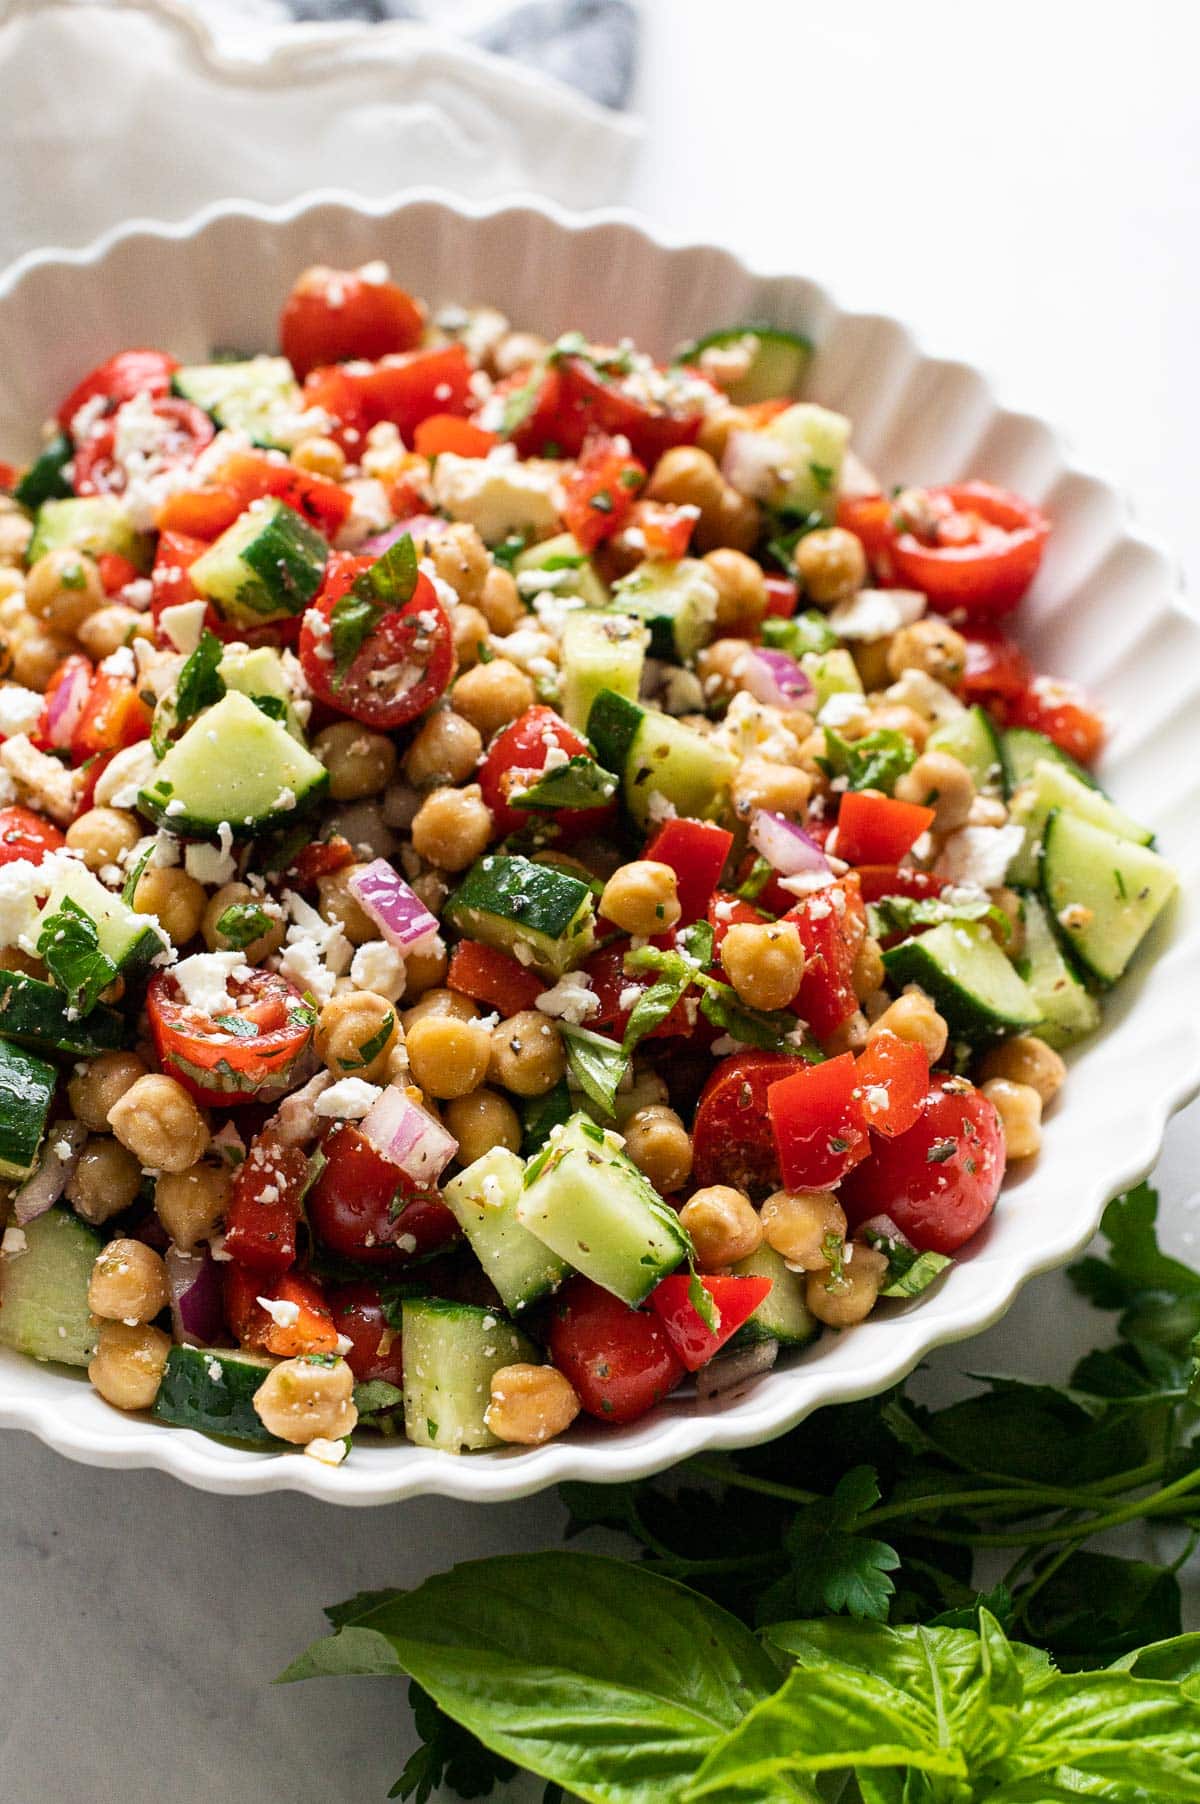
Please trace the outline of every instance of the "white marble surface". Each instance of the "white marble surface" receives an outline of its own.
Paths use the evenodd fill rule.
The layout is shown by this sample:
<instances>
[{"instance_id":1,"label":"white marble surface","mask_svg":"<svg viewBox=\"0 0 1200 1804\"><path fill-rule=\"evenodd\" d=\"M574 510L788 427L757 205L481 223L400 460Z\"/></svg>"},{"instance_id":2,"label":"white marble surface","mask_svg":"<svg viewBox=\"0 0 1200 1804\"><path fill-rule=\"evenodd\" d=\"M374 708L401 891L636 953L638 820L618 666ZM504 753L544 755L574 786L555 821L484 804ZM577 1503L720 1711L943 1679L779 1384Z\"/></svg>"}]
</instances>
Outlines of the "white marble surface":
<instances>
[{"instance_id":1,"label":"white marble surface","mask_svg":"<svg viewBox=\"0 0 1200 1804\"><path fill-rule=\"evenodd\" d=\"M1142 517L1194 568L1200 553L1192 436L1196 397L1195 309L1200 237L1200 135L1193 81L1200 16L1185 0L1142 8L1135 27L1115 0L1053 8L1010 0L1001 24L942 0L907 9L861 0L820 25L815 10L774 0L742 0L735 10L687 0L651 0L639 95L648 130L640 169L626 198L680 233L723 238L762 264L811 269L849 302L909 316L937 350L983 363L1009 397L1064 423L1081 453L1126 484ZM321 1626L319 1606L366 1587L411 1583L454 1559L553 1541L560 1515L552 1498L482 1510L435 1499L375 1512L336 1512L301 1498L224 1499L193 1494L156 1475L100 1472L68 1464L23 1436L4 1439L0 1495L0 1798L7 1804L269 1804L369 1804L383 1799L408 1750L403 1694L393 1683L331 1682L274 1690L267 1681ZM971 1366L1057 1374L1096 1324L1057 1277L1035 1282L1002 1325L969 1349ZM1160 1171L1174 1247L1200 1258L1200 1106L1172 1126ZM953 1349L936 1361L941 1382L967 1361Z\"/></svg>"}]
</instances>

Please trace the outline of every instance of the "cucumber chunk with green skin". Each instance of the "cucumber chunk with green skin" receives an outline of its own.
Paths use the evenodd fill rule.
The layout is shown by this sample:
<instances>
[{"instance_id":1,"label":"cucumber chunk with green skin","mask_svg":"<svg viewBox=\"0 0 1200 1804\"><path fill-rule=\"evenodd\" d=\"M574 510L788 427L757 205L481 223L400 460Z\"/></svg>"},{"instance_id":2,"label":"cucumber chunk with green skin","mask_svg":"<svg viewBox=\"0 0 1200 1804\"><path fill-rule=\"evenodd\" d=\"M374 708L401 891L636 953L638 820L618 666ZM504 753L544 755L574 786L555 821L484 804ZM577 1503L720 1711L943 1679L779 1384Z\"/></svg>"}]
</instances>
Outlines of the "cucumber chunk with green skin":
<instances>
[{"instance_id":1,"label":"cucumber chunk with green skin","mask_svg":"<svg viewBox=\"0 0 1200 1804\"><path fill-rule=\"evenodd\" d=\"M169 946L169 941L148 920L146 914L138 914L107 888L81 863L66 868L47 899L42 918L48 919L60 910L65 900L73 902L96 925L99 948L126 977L136 976Z\"/></svg>"},{"instance_id":2,"label":"cucumber chunk with green skin","mask_svg":"<svg viewBox=\"0 0 1200 1804\"><path fill-rule=\"evenodd\" d=\"M818 513L828 520L833 517L843 461L850 437L850 421L843 416L812 403L797 403L777 415L762 431L764 437L778 442L784 451L780 487L767 498L771 508L793 510L801 514Z\"/></svg>"},{"instance_id":3,"label":"cucumber chunk with green skin","mask_svg":"<svg viewBox=\"0 0 1200 1804\"><path fill-rule=\"evenodd\" d=\"M1085 786L1097 790L1099 786L1089 772L1045 734L1031 728L1016 727L1007 729L999 738L1005 775L1006 793L1012 796L1020 785L1032 777L1038 763L1047 762L1060 765Z\"/></svg>"},{"instance_id":4,"label":"cucumber chunk with green skin","mask_svg":"<svg viewBox=\"0 0 1200 1804\"><path fill-rule=\"evenodd\" d=\"M35 1166L59 1075L53 1066L6 1038L0 1038L0 1177L20 1179L28 1175Z\"/></svg>"},{"instance_id":5,"label":"cucumber chunk with green skin","mask_svg":"<svg viewBox=\"0 0 1200 1804\"><path fill-rule=\"evenodd\" d=\"M1040 889L1056 933L1086 973L1105 986L1115 983L1123 974L1151 926L1178 887L1177 873L1161 855L1065 810L1055 810L1046 821L1040 852Z\"/></svg>"},{"instance_id":6,"label":"cucumber chunk with green skin","mask_svg":"<svg viewBox=\"0 0 1200 1804\"><path fill-rule=\"evenodd\" d=\"M251 648L236 644L229 647L221 657L218 673L227 688L247 695L260 706L259 698L267 698L280 707L267 710L283 720L293 737L305 744L305 737L294 708L292 691L288 683L280 653L271 647L265 646Z\"/></svg>"},{"instance_id":7,"label":"cucumber chunk with green skin","mask_svg":"<svg viewBox=\"0 0 1200 1804\"><path fill-rule=\"evenodd\" d=\"M138 793L140 811L182 836L215 838L224 822L236 837L254 836L285 823L312 806L328 790L328 774L324 766L290 734L285 724L264 714L247 695L232 690L197 718L161 759L152 780Z\"/></svg>"},{"instance_id":8,"label":"cucumber chunk with green skin","mask_svg":"<svg viewBox=\"0 0 1200 1804\"><path fill-rule=\"evenodd\" d=\"M1035 1032L1050 1046L1060 1049L1073 1045L1097 1029L1101 1019L1100 1003L1085 987L1060 948L1044 904L1038 896L1029 891L1022 895L1024 944L1017 967L1043 1014Z\"/></svg>"},{"instance_id":9,"label":"cucumber chunk with green skin","mask_svg":"<svg viewBox=\"0 0 1200 1804\"><path fill-rule=\"evenodd\" d=\"M1040 760L1012 798L1009 822L1023 826L1025 833L1023 844L1009 867L1009 881L1017 886L1035 887L1038 882L1038 850L1048 816L1055 810L1067 812L1121 838L1144 845L1152 841L1154 833L1115 806L1099 789L1087 786L1059 761Z\"/></svg>"},{"instance_id":10,"label":"cucumber chunk with green skin","mask_svg":"<svg viewBox=\"0 0 1200 1804\"><path fill-rule=\"evenodd\" d=\"M513 563L513 572L519 591L528 603L536 594L548 592L560 597L578 599L590 608L607 608L611 601L610 593L591 560L571 533L560 533L529 547L517 555Z\"/></svg>"},{"instance_id":11,"label":"cucumber chunk with green skin","mask_svg":"<svg viewBox=\"0 0 1200 1804\"><path fill-rule=\"evenodd\" d=\"M654 709L645 708L610 690L600 691L588 715L587 731L601 766L621 777L623 802L633 822L644 829L651 821L651 798L657 794L672 805L678 815L701 819L713 813L737 769L735 756L681 722Z\"/></svg>"},{"instance_id":12,"label":"cucumber chunk with green skin","mask_svg":"<svg viewBox=\"0 0 1200 1804\"><path fill-rule=\"evenodd\" d=\"M622 610L643 620L650 630L650 652L653 657L672 662L689 662L712 637L719 595L706 566L699 559L676 559L646 560L614 585L614 600Z\"/></svg>"},{"instance_id":13,"label":"cucumber chunk with green skin","mask_svg":"<svg viewBox=\"0 0 1200 1804\"><path fill-rule=\"evenodd\" d=\"M515 855L487 854L473 866L458 889L444 905L443 918L465 936L511 954L549 976L558 977L582 964L594 946L594 899L590 886L571 873Z\"/></svg>"},{"instance_id":14,"label":"cucumber chunk with green skin","mask_svg":"<svg viewBox=\"0 0 1200 1804\"><path fill-rule=\"evenodd\" d=\"M0 970L0 1033L7 1039L35 1049L86 1057L123 1047L129 1036L127 1024L117 1011L101 1003L79 1019L72 1019L65 994L56 987L19 971Z\"/></svg>"},{"instance_id":15,"label":"cucumber chunk with green skin","mask_svg":"<svg viewBox=\"0 0 1200 1804\"><path fill-rule=\"evenodd\" d=\"M86 1366L95 1352L99 1327L88 1305L88 1287L95 1259L102 1246L101 1236L66 1208L56 1206L21 1229L25 1250L0 1255L0 1343L35 1359L73 1366Z\"/></svg>"},{"instance_id":16,"label":"cucumber chunk with green skin","mask_svg":"<svg viewBox=\"0 0 1200 1804\"><path fill-rule=\"evenodd\" d=\"M266 498L254 502L189 568L189 577L197 593L211 600L224 618L238 625L258 625L300 614L321 588L328 555L327 541L296 511L278 499Z\"/></svg>"},{"instance_id":17,"label":"cucumber chunk with green skin","mask_svg":"<svg viewBox=\"0 0 1200 1804\"><path fill-rule=\"evenodd\" d=\"M462 1228L478 1260L506 1307L515 1313L557 1286L568 1270L566 1264L518 1221L516 1212L522 1189L525 1162L506 1148L498 1146L488 1151L443 1187L443 1199Z\"/></svg>"},{"instance_id":18,"label":"cucumber chunk with green skin","mask_svg":"<svg viewBox=\"0 0 1200 1804\"><path fill-rule=\"evenodd\" d=\"M490 1403L490 1387L493 1373L515 1363L541 1363L540 1355L529 1339L497 1312L439 1298L408 1298L402 1304L402 1330L404 1357L404 1413L406 1434L413 1443L455 1453L500 1445L484 1418Z\"/></svg>"},{"instance_id":19,"label":"cucumber chunk with green skin","mask_svg":"<svg viewBox=\"0 0 1200 1804\"><path fill-rule=\"evenodd\" d=\"M32 511L36 510L48 501L69 498L72 494L70 481L64 472L73 457L73 446L66 434L58 432L44 447L40 454L26 469L13 490L14 499L22 506Z\"/></svg>"},{"instance_id":20,"label":"cucumber chunk with green skin","mask_svg":"<svg viewBox=\"0 0 1200 1804\"><path fill-rule=\"evenodd\" d=\"M957 758L969 770L977 790L983 793L999 793L1003 787L1003 765L999 737L990 716L977 704L962 713L943 722L930 733L926 747L930 751L942 751Z\"/></svg>"},{"instance_id":21,"label":"cucumber chunk with green skin","mask_svg":"<svg viewBox=\"0 0 1200 1804\"><path fill-rule=\"evenodd\" d=\"M650 635L644 622L625 613L591 610L581 610L567 616L563 626L561 677L562 712L568 723L585 733L592 705L601 690L607 689L636 703Z\"/></svg>"},{"instance_id":22,"label":"cucumber chunk with green skin","mask_svg":"<svg viewBox=\"0 0 1200 1804\"><path fill-rule=\"evenodd\" d=\"M106 494L93 496L48 500L38 510L27 555L30 566L50 550L77 549L95 557L110 553L124 556L142 572L149 568L152 555L152 537L136 531L120 497Z\"/></svg>"},{"instance_id":23,"label":"cucumber chunk with green skin","mask_svg":"<svg viewBox=\"0 0 1200 1804\"><path fill-rule=\"evenodd\" d=\"M304 411L304 401L288 359L263 355L246 360L182 367L172 377L172 391L207 412L219 427L243 431L259 446L288 449L296 442L297 418Z\"/></svg>"},{"instance_id":24,"label":"cucumber chunk with green skin","mask_svg":"<svg viewBox=\"0 0 1200 1804\"><path fill-rule=\"evenodd\" d=\"M516 1219L572 1267L633 1307L642 1302L662 1277L677 1267L691 1252L690 1241L676 1214L659 1196L641 1172L621 1150L617 1138L579 1112L563 1128L554 1131L545 1149L527 1167Z\"/></svg>"},{"instance_id":25,"label":"cucumber chunk with green skin","mask_svg":"<svg viewBox=\"0 0 1200 1804\"><path fill-rule=\"evenodd\" d=\"M711 331L677 350L673 363L693 365L712 375L732 403L742 407L759 401L792 396L798 387L812 354L812 341L801 334L767 324L753 323Z\"/></svg>"},{"instance_id":26,"label":"cucumber chunk with green skin","mask_svg":"<svg viewBox=\"0 0 1200 1804\"><path fill-rule=\"evenodd\" d=\"M887 973L899 986L914 982L930 996L954 1036L974 1043L1035 1029L1042 1016L1035 998L982 922L949 921L882 954Z\"/></svg>"},{"instance_id":27,"label":"cucumber chunk with green skin","mask_svg":"<svg viewBox=\"0 0 1200 1804\"><path fill-rule=\"evenodd\" d=\"M153 1409L156 1420L208 1434L262 1446L281 1447L286 1444L268 1432L253 1406L253 1397L277 1361L238 1350L188 1346L171 1347Z\"/></svg>"},{"instance_id":28,"label":"cucumber chunk with green skin","mask_svg":"<svg viewBox=\"0 0 1200 1804\"><path fill-rule=\"evenodd\" d=\"M765 1242L757 1250L731 1267L734 1274L770 1278L772 1289L733 1338L731 1345L736 1346L772 1340L789 1347L803 1346L816 1339L821 1326L806 1305L806 1273L791 1270L782 1256Z\"/></svg>"}]
</instances>

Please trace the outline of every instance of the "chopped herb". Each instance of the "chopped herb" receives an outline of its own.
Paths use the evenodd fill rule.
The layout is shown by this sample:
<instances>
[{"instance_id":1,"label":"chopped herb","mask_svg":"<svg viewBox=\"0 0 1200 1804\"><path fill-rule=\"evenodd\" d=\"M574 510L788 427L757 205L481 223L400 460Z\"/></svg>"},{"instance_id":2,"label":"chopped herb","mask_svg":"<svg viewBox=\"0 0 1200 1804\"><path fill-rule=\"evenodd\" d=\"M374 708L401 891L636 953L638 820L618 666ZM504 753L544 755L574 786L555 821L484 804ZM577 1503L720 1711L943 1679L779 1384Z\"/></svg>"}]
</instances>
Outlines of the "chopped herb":
<instances>
[{"instance_id":1,"label":"chopped herb","mask_svg":"<svg viewBox=\"0 0 1200 1804\"><path fill-rule=\"evenodd\" d=\"M560 1032L565 1043L569 1069L579 1088L601 1111L610 1117L615 1116L615 1095L629 1067L629 1056L623 1047L582 1027L564 1021L559 1023Z\"/></svg>"},{"instance_id":2,"label":"chopped herb","mask_svg":"<svg viewBox=\"0 0 1200 1804\"><path fill-rule=\"evenodd\" d=\"M943 1138L932 1143L926 1154L926 1162L930 1163L943 1164L950 1160L957 1150L958 1144L957 1140L953 1138Z\"/></svg>"},{"instance_id":3,"label":"chopped herb","mask_svg":"<svg viewBox=\"0 0 1200 1804\"><path fill-rule=\"evenodd\" d=\"M828 778L845 778L848 789L855 791L867 789L877 790L890 795L897 780L913 767L916 756L915 746L904 734L892 729L882 729L852 743L845 740L830 727L823 729L826 753L818 761Z\"/></svg>"},{"instance_id":4,"label":"chopped herb","mask_svg":"<svg viewBox=\"0 0 1200 1804\"><path fill-rule=\"evenodd\" d=\"M177 682L174 706L175 724L183 725L204 709L221 700L226 691L226 686L219 673L219 666L225 649L216 635L206 629L182 668Z\"/></svg>"},{"instance_id":5,"label":"chopped herb","mask_svg":"<svg viewBox=\"0 0 1200 1804\"><path fill-rule=\"evenodd\" d=\"M720 1315L713 1298L699 1273L691 1266L687 1293L688 1299L698 1316L710 1333L717 1334L720 1329Z\"/></svg>"},{"instance_id":6,"label":"chopped herb","mask_svg":"<svg viewBox=\"0 0 1200 1804\"><path fill-rule=\"evenodd\" d=\"M550 811L602 807L611 799L617 789L617 779L589 757L578 755L570 758L568 762L546 772L529 788L508 798L510 806L521 811Z\"/></svg>"},{"instance_id":7,"label":"chopped herb","mask_svg":"<svg viewBox=\"0 0 1200 1804\"><path fill-rule=\"evenodd\" d=\"M282 721L287 719L287 707L285 701L278 696L267 694L258 694L251 698L255 706L265 715L272 719Z\"/></svg>"},{"instance_id":8,"label":"chopped herb","mask_svg":"<svg viewBox=\"0 0 1200 1804\"><path fill-rule=\"evenodd\" d=\"M603 489L597 491L589 498L588 505L593 509L604 514L612 514L614 507L613 499L609 491Z\"/></svg>"},{"instance_id":9,"label":"chopped herb","mask_svg":"<svg viewBox=\"0 0 1200 1804\"><path fill-rule=\"evenodd\" d=\"M832 489L836 473L833 467L817 462L809 461L809 471L818 489L827 493Z\"/></svg>"},{"instance_id":10,"label":"chopped herb","mask_svg":"<svg viewBox=\"0 0 1200 1804\"><path fill-rule=\"evenodd\" d=\"M356 579L350 590L335 603L329 620L335 669L342 676L386 614L400 609L413 597L418 577L417 554L411 535L406 533L386 550L382 557Z\"/></svg>"},{"instance_id":11,"label":"chopped herb","mask_svg":"<svg viewBox=\"0 0 1200 1804\"><path fill-rule=\"evenodd\" d=\"M216 933L224 939L229 948L242 951L271 930L271 918L260 904L250 902L234 903L226 908L218 918L216 924Z\"/></svg>"},{"instance_id":12,"label":"chopped herb","mask_svg":"<svg viewBox=\"0 0 1200 1804\"><path fill-rule=\"evenodd\" d=\"M69 898L64 898L59 908L47 918L43 915L37 948L56 984L66 995L69 1007L81 1015L88 1014L117 975L116 965L100 950L97 925L87 913Z\"/></svg>"},{"instance_id":13,"label":"chopped herb","mask_svg":"<svg viewBox=\"0 0 1200 1804\"><path fill-rule=\"evenodd\" d=\"M516 559L525 548L527 540L525 534L512 534L492 550L492 556L494 563L511 572Z\"/></svg>"}]
</instances>

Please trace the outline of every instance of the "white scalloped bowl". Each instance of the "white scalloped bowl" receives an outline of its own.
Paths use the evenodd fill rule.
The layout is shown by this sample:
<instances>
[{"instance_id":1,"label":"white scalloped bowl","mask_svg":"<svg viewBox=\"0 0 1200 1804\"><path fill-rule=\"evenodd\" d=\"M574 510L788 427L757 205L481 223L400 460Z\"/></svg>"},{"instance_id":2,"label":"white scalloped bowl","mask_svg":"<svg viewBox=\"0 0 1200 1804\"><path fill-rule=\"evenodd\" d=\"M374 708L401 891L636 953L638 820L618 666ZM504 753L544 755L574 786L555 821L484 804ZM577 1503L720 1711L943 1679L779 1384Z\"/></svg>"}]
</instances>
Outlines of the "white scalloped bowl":
<instances>
[{"instance_id":1,"label":"white scalloped bowl","mask_svg":"<svg viewBox=\"0 0 1200 1804\"><path fill-rule=\"evenodd\" d=\"M873 1394L901 1379L931 1349L991 1326L1030 1277L1065 1263L1094 1233L1105 1201L1153 1166L1169 1116L1200 1087L1200 937L1196 910L1200 811L1200 626L1183 611L1170 558L1133 530L1113 488L1071 464L1053 430L1036 418L1004 411L975 369L927 357L907 328L884 316L846 314L810 279L758 274L713 245L670 245L624 214L571 217L537 203L474 209L425 192L389 206L322 194L278 210L223 204L178 227L132 225L78 254L50 253L22 261L0 284L0 445L6 456L31 448L31 430L84 370L121 346L159 343L194 361L213 345L268 346L281 298L302 266L318 261L347 266L383 256L406 285L432 300L494 301L519 324L551 334L572 325L598 336L626 334L658 353L712 325L754 317L805 330L818 345L806 393L852 416L858 452L889 481L927 482L973 475L1002 483L1038 501L1055 525L1043 569L1022 610L1021 631L1040 667L1086 684L1115 723L1102 775L1121 805L1152 823L1183 874L1183 894L1107 1010L1104 1031L1071 1058L1071 1076L1049 1119L1041 1156L1009 1178L991 1223L933 1292L909 1307L886 1306L857 1329L822 1341L712 1405L678 1394L640 1423L615 1431L587 1425L544 1447L455 1458L405 1444L364 1444L336 1471L303 1457L242 1450L110 1409L80 1375L0 1355L0 1423L27 1429L66 1456L104 1466L157 1468L205 1490L242 1494L292 1489L344 1505L378 1504L428 1492L481 1501L517 1498L566 1479L614 1481L645 1475L699 1452L769 1440L820 1406Z\"/></svg>"}]
</instances>

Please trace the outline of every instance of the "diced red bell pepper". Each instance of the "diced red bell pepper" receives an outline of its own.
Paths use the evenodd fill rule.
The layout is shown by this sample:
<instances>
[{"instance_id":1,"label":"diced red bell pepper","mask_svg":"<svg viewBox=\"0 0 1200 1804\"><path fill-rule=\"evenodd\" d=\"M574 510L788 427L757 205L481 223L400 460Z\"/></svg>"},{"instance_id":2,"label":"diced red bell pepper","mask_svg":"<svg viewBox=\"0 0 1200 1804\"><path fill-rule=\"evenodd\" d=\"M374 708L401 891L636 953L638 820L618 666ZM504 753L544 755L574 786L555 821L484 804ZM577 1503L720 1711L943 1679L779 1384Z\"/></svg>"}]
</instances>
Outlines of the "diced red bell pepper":
<instances>
[{"instance_id":1,"label":"diced red bell pepper","mask_svg":"<svg viewBox=\"0 0 1200 1804\"><path fill-rule=\"evenodd\" d=\"M97 673L81 719L72 738L71 751L75 761L80 762L96 753L113 753L149 738L153 711L142 698L132 680L100 669Z\"/></svg>"},{"instance_id":2,"label":"diced red bell pepper","mask_svg":"<svg viewBox=\"0 0 1200 1804\"><path fill-rule=\"evenodd\" d=\"M620 530L628 519L637 494L647 479L646 466L610 437L595 437L584 444L578 463L563 479L565 498L563 513L564 523L584 550L588 551Z\"/></svg>"},{"instance_id":3,"label":"diced red bell pepper","mask_svg":"<svg viewBox=\"0 0 1200 1804\"><path fill-rule=\"evenodd\" d=\"M533 1007L545 987L539 978L515 959L498 950L474 941L464 940L453 949L445 982L447 987L500 1013L503 1019Z\"/></svg>"},{"instance_id":4,"label":"diced red bell pepper","mask_svg":"<svg viewBox=\"0 0 1200 1804\"><path fill-rule=\"evenodd\" d=\"M648 499L638 499L634 504L625 522L626 541L635 550L641 550L646 558L659 560L678 559L686 556L699 511L691 506L670 504ZM640 534L640 545L630 538L634 532Z\"/></svg>"},{"instance_id":5,"label":"diced red bell pepper","mask_svg":"<svg viewBox=\"0 0 1200 1804\"><path fill-rule=\"evenodd\" d=\"M686 1273L671 1275L661 1281L649 1298L650 1306L661 1320L672 1346L687 1370L694 1372L711 1360L761 1304L772 1288L772 1281L769 1277L725 1275L704 1276L700 1279L712 1302L718 1325L714 1331L701 1318L689 1296L691 1280Z\"/></svg>"},{"instance_id":6,"label":"diced red bell pepper","mask_svg":"<svg viewBox=\"0 0 1200 1804\"><path fill-rule=\"evenodd\" d=\"M866 914L855 873L850 874L804 898L783 917L798 926L805 955L805 972L793 1008L808 1024L819 1041L825 1039L855 1012L858 1002L853 983L853 968L866 936Z\"/></svg>"},{"instance_id":7,"label":"diced red bell pepper","mask_svg":"<svg viewBox=\"0 0 1200 1804\"><path fill-rule=\"evenodd\" d=\"M768 617L789 619L794 616L798 603L798 588L796 583L785 576L769 574L764 577L767 595L766 613Z\"/></svg>"},{"instance_id":8,"label":"diced red bell pepper","mask_svg":"<svg viewBox=\"0 0 1200 1804\"><path fill-rule=\"evenodd\" d=\"M329 538L335 537L349 515L352 503L350 493L336 482L283 461L276 462L259 452L237 452L227 459L210 484L195 490L184 490L168 497L157 512L158 529L211 540L232 525L252 502L269 497L283 501Z\"/></svg>"},{"instance_id":9,"label":"diced red bell pepper","mask_svg":"<svg viewBox=\"0 0 1200 1804\"><path fill-rule=\"evenodd\" d=\"M721 946L730 928L738 924L760 925L769 918L754 904L732 894L717 891L710 900L707 911L707 918L713 930L713 959L714 967L719 963Z\"/></svg>"},{"instance_id":10,"label":"diced red bell pepper","mask_svg":"<svg viewBox=\"0 0 1200 1804\"><path fill-rule=\"evenodd\" d=\"M858 1089L858 1077L854 1055L847 1053L815 1065L810 1065L770 1087L767 1100L784 1185L788 1190L821 1189L837 1183L871 1151L868 1129Z\"/></svg>"},{"instance_id":11,"label":"diced red bell pepper","mask_svg":"<svg viewBox=\"0 0 1200 1804\"><path fill-rule=\"evenodd\" d=\"M648 845L643 855L645 859L667 865L676 872L678 898L682 909L680 925L687 926L704 917L733 844L733 834L713 824L685 818L674 818L666 821Z\"/></svg>"},{"instance_id":12,"label":"diced red bell pepper","mask_svg":"<svg viewBox=\"0 0 1200 1804\"><path fill-rule=\"evenodd\" d=\"M156 623L165 607L185 604L199 598L188 574L190 567L208 548L208 539L176 531L164 531L159 535L154 563L151 573L152 592L151 610Z\"/></svg>"},{"instance_id":13,"label":"diced red bell pepper","mask_svg":"<svg viewBox=\"0 0 1200 1804\"><path fill-rule=\"evenodd\" d=\"M870 1039L857 1064L857 1083L866 1120L873 1131L892 1138L907 1131L919 1118L929 1085L929 1058L923 1046L884 1030Z\"/></svg>"},{"instance_id":14,"label":"diced red bell pepper","mask_svg":"<svg viewBox=\"0 0 1200 1804\"><path fill-rule=\"evenodd\" d=\"M241 1346L248 1350L266 1352L281 1358L336 1353L339 1334L321 1289L312 1277L290 1272L274 1279L231 1263L222 1266L223 1301L229 1328ZM282 1323L275 1320L259 1299L296 1306L295 1319Z\"/></svg>"},{"instance_id":15,"label":"diced red bell pepper","mask_svg":"<svg viewBox=\"0 0 1200 1804\"><path fill-rule=\"evenodd\" d=\"M873 790L849 791L842 798L838 812L836 846L837 856L852 864L895 864L910 851L915 842L934 822L935 809L891 798Z\"/></svg>"},{"instance_id":16,"label":"diced red bell pepper","mask_svg":"<svg viewBox=\"0 0 1200 1804\"><path fill-rule=\"evenodd\" d=\"M82 781L77 800L76 819L88 812L95 806L95 793L98 782L104 770L112 760L114 753L99 753L89 758L78 768Z\"/></svg>"},{"instance_id":17,"label":"diced red bell pepper","mask_svg":"<svg viewBox=\"0 0 1200 1804\"><path fill-rule=\"evenodd\" d=\"M119 553L107 552L100 554L97 560L98 570L103 588L108 595L115 595L141 574L133 562Z\"/></svg>"},{"instance_id":18,"label":"diced red bell pepper","mask_svg":"<svg viewBox=\"0 0 1200 1804\"><path fill-rule=\"evenodd\" d=\"M486 430L472 421L453 414L440 413L431 415L417 425L414 435L414 449L422 456L432 458L446 452L469 458L481 458L501 442L497 434Z\"/></svg>"},{"instance_id":19,"label":"diced red bell pepper","mask_svg":"<svg viewBox=\"0 0 1200 1804\"><path fill-rule=\"evenodd\" d=\"M583 968L600 1006L588 1019L587 1025L594 1031L616 1039L623 1036L631 1012L641 994L654 983L656 973L650 972L625 973L624 958L630 947L629 938L623 938L592 953ZM653 1039L690 1035L696 1025L696 1002L688 995L677 1001L668 1014L646 1037ZM674 936L662 936L655 942L668 947L674 944Z\"/></svg>"},{"instance_id":20,"label":"diced red bell pepper","mask_svg":"<svg viewBox=\"0 0 1200 1804\"><path fill-rule=\"evenodd\" d=\"M299 1148L285 1144L265 1131L256 1137L235 1176L225 1214L225 1250L235 1262L261 1273L276 1275L287 1271L295 1262L297 1247L296 1234L308 1172L308 1160Z\"/></svg>"},{"instance_id":21,"label":"diced red bell pepper","mask_svg":"<svg viewBox=\"0 0 1200 1804\"><path fill-rule=\"evenodd\" d=\"M890 896L900 896L916 899L935 897L946 887L947 879L934 873L892 864L867 864L856 867L864 902L873 903Z\"/></svg>"},{"instance_id":22,"label":"diced red bell pepper","mask_svg":"<svg viewBox=\"0 0 1200 1804\"><path fill-rule=\"evenodd\" d=\"M314 886L320 878L335 873L354 861L354 851L349 841L341 834L333 834L327 840L311 842L301 848L288 868L287 875L293 880L295 887L302 890Z\"/></svg>"}]
</instances>

